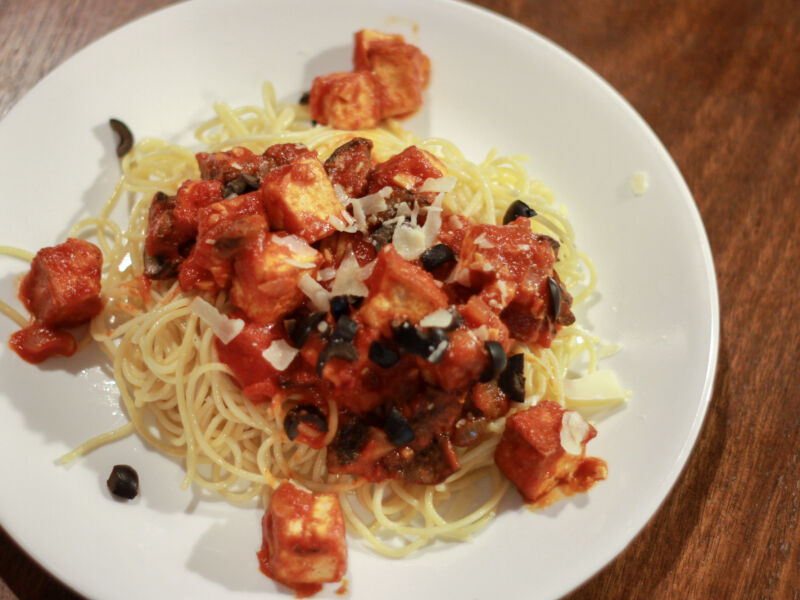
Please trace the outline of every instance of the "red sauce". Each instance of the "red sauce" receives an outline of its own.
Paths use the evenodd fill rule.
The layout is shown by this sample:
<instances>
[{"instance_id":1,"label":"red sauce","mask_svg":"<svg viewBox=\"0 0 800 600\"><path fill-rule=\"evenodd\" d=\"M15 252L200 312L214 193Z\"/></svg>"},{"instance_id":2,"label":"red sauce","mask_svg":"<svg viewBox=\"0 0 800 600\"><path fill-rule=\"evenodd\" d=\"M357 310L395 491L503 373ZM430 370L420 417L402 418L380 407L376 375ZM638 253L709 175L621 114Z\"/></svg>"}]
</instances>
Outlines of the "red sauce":
<instances>
[{"instance_id":1,"label":"red sauce","mask_svg":"<svg viewBox=\"0 0 800 600\"><path fill-rule=\"evenodd\" d=\"M9 341L10 347L22 358L29 363L38 364L53 356L59 355L66 356L72 356L77 348L77 344L73 336L68 332L60 330L54 330L39 324L34 324L12 334Z\"/></svg>"}]
</instances>

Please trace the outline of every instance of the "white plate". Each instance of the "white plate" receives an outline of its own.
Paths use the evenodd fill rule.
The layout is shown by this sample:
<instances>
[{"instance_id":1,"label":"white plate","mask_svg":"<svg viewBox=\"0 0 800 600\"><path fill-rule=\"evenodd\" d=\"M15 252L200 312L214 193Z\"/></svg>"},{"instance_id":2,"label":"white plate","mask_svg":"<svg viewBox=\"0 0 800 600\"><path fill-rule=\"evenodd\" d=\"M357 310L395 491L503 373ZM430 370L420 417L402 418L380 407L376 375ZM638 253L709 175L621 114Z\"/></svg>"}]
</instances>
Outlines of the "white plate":
<instances>
[{"instance_id":1,"label":"white plate","mask_svg":"<svg viewBox=\"0 0 800 600\"><path fill-rule=\"evenodd\" d=\"M659 506L680 473L698 433L710 396L717 354L718 306L712 258L698 212L680 173L652 131L612 88L569 54L521 26L471 6L444 0L230 1L198 0L169 8L128 25L80 52L38 84L0 124L0 201L3 209L0 242L33 250L62 241L70 223L99 210L119 172L106 122L111 115L125 120L138 135L174 136L209 116L211 102L221 98L239 103L258 101L261 80L272 80L280 98L297 98L317 74L349 69L353 32L364 27L405 32L432 58L434 73L425 108L407 124L416 134L451 138L475 161L491 147L532 156L530 171L550 185L569 208L581 247L593 257L600 275L600 299L585 311L589 324L604 337L624 343L624 350L606 363L635 394L628 408L601 423L591 451L609 461L610 477L588 493L534 514L521 508L517 494L509 494L497 519L471 543L441 544L407 561L379 558L351 539L348 593L354 598L407 599L411 587L416 598L549 598L564 594L600 569L628 544ZM48 570L86 596L100 598L247 598L288 597L258 571L255 554L260 544L259 511L196 498L180 489L181 467L131 439L103 449L67 469L54 465L55 458L89 437L123 422L116 390L92 353L35 367L24 363L3 344L0 354L0 522ZM114 462L134 463L143 479L141 497L126 506L109 500L103 482ZM0 261L0 291L7 301L24 265L6 258ZM649 173L650 191L636 198L628 187L629 176L639 170ZM5 341L15 327L1 318L0 335Z\"/></svg>"}]
</instances>

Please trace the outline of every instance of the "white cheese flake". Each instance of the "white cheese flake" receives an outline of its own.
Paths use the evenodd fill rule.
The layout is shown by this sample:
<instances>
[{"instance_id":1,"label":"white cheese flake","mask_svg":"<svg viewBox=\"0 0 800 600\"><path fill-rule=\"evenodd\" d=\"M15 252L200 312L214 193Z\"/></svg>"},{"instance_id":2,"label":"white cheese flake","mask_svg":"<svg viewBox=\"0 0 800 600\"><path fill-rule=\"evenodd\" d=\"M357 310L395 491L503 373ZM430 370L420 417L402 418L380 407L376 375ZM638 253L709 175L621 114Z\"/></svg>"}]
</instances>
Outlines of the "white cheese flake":
<instances>
[{"instance_id":1,"label":"white cheese flake","mask_svg":"<svg viewBox=\"0 0 800 600\"><path fill-rule=\"evenodd\" d=\"M610 370L598 370L578 378L567 379L562 383L567 403L585 406L594 405L604 405L616 403L624 400L628 394L621 386L614 372Z\"/></svg>"},{"instance_id":2,"label":"white cheese flake","mask_svg":"<svg viewBox=\"0 0 800 600\"><path fill-rule=\"evenodd\" d=\"M189 305L189 309L211 328L213 332L224 344L229 344L243 329L245 324L242 319L232 319L219 312L217 308L198 296L193 299Z\"/></svg>"},{"instance_id":3,"label":"white cheese flake","mask_svg":"<svg viewBox=\"0 0 800 600\"><path fill-rule=\"evenodd\" d=\"M362 273L357 260L351 252L341 263L337 271L331 290L331 296L350 295L364 297L368 295L368 290L362 281Z\"/></svg>"},{"instance_id":4,"label":"white cheese flake","mask_svg":"<svg viewBox=\"0 0 800 600\"><path fill-rule=\"evenodd\" d=\"M429 178L424 181L417 191L422 192L432 192L447 193L453 190L457 182L457 178L453 177L440 177L438 178Z\"/></svg>"},{"instance_id":5,"label":"white cheese flake","mask_svg":"<svg viewBox=\"0 0 800 600\"><path fill-rule=\"evenodd\" d=\"M274 367L277 371L284 371L291 363L299 351L295 348L291 346L283 339L279 339L273 341L262 353L262 357Z\"/></svg>"},{"instance_id":6,"label":"white cheese flake","mask_svg":"<svg viewBox=\"0 0 800 600\"><path fill-rule=\"evenodd\" d=\"M301 291L308 296L315 310L327 312L330 307L330 293L324 288L307 273L305 273L298 282L298 286Z\"/></svg>"},{"instance_id":7,"label":"white cheese flake","mask_svg":"<svg viewBox=\"0 0 800 600\"><path fill-rule=\"evenodd\" d=\"M428 207L426 215L426 220L423 227L426 248L432 246L438 236L442 223L442 210L443 194L438 194L433 203Z\"/></svg>"},{"instance_id":8,"label":"white cheese flake","mask_svg":"<svg viewBox=\"0 0 800 600\"><path fill-rule=\"evenodd\" d=\"M560 439L561 445L568 454L579 455L583 454L583 444L585 441L590 427L588 423L580 414L575 411L565 411L562 416L562 423L560 433Z\"/></svg>"},{"instance_id":9,"label":"white cheese flake","mask_svg":"<svg viewBox=\"0 0 800 600\"><path fill-rule=\"evenodd\" d=\"M292 234L287 235L273 235L271 240L275 243L287 247L293 255L292 259L303 262L310 262L316 260L318 255L318 251L312 247L302 238Z\"/></svg>"},{"instance_id":10,"label":"white cheese flake","mask_svg":"<svg viewBox=\"0 0 800 600\"><path fill-rule=\"evenodd\" d=\"M413 260L420 256L426 248L425 239L425 234L422 228L418 226L405 223L401 223L395 229L392 240L393 245L402 258L406 260Z\"/></svg>"},{"instance_id":11,"label":"white cheese flake","mask_svg":"<svg viewBox=\"0 0 800 600\"><path fill-rule=\"evenodd\" d=\"M427 315L420 320L419 325L422 327L430 327L447 328L453 323L453 315L446 309L441 308Z\"/></svg>"},{"instance_id":12,"label":"white cheese flake","mask_svg":"<svg viewBox=\"0 0 800 600\"><path fill-rule=\"evenodd\" d=\"M319 282L332 280L336 275L336 270L331 267L319 270L317 275L317 279Z\"/></svg>"},{"instance_id":13,"label":"white cheese flake","mask_svg":"<svg viewBox=\"0 0 800 600\"><path fill-rule=\"evenodd\" d=\"M647 172L643 171L637 171L630 176L629 184L631 191L637 196L645 195L649 188L649 176Z\"/></svg>"}]
</instances>

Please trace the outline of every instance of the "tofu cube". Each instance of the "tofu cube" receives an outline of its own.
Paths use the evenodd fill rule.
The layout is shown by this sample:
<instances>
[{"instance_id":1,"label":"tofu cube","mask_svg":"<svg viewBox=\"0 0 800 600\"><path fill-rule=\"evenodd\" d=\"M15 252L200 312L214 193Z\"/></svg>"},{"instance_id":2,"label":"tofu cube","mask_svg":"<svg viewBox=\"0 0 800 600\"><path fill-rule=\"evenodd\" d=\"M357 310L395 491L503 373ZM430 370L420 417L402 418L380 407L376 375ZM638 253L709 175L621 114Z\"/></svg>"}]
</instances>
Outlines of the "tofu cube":
<instances>
[{"instance_id":1,"label":"tofu cube","mask_svg":"<svg viewBox=\"0 0 800 600\"><path fill-rule=\"evenodd\" d=\"M312 243L333 233L335 229L331 222L337 219L344 224L344 208L336 196L323 164L315 155L306 152L289 163L272 169L264 178L261 186L262 200L269 219L270 227L274 230L283 230L303 237L307 242Z\"/></svg>"},{"instance_id":2,"label":"tofu cube","mask_svg":"<svg viewBox=\"0 0 800 600\"><path fill-rule=\"evenodd\" d=\"M347 567L347 553L344 520L338 497L333 493L312 493L285 480L274 492L262 521L263 541L268 572L271 577L289 586L340 581L344 575Z\"/></svg>"},{"instance_id":3,"label":"tofu cube","mask_svg":"<svg viewBox=\"0 0 800 600\"><path fill-rule=\"evenodd\" d=\"M420 267L408 262L399 255L392 245L388 243L379 254L374 269L367 282L369 293L360 310L360 315L368 326L381 330L382 335L390 336L392 320L398 323L408 320L413 324L417 324L422 318L438 309L448 307L447 295L438 287L432 275Z\"/></svg>"},{"instance_id":4,"label":"tofu cube","mask_svg":"<svg viewBox=\"0 0 800 600\"><path fill-rule=\"evenodd\" d=\"M596 430L587 422L583 439L579 440L580 454L567 453L562 444L561 431L565 410L555 402L543 401L532 407L507 417L505 430L495 452L495 461L501 471L517 488L526 501L548 504L551 498L550 494L557 488L566 495L587 490L599 479L604 479L606 475L605 463L601 459L585 457L585 444L596 435Z\"/></svg>"},{"instance_id":5,"label":"tofu cube","mask_svg":"<svg viewBox=\"0 0 800 600\"><path fill-rule=\"evenodd\" d=\"M20 298L38 322L52 328L64 328L73 327L87 322L102 310L102 301L100 297L101 283L102 252L96 245L80 239L70 238L65 242L53 247L42 248L36 255L29 272L23 280L20 289Z\"/></svg>"},{"instance_id":6,"label":"tofu cube","mask_svg":"<svg viewBox=\"0 0 800 600\"><path fill-rule=\"evenodd\" d=\"M309 106L312 118L318 122L338 129L351 130L373 128L382 120L381 91L376 75L367 71L333 73L315 78L310 91Z\"/></svg>"},{"instance_id":7,"label":"tofu cube","mask_svg":"<svg viewBox=\"0 0 800 600\"><path fill-rule=\"evenodd\" d=\"M414 112L422 106L422 91L427 86L430 75L430 60L416 46L406 43L402 35L384 33L372 30L363 30L356 33L353 61L355 71L372 71L380 82L382 113L383 117L403 116Z\"/></svg>"},{"instance_id":8,"label":"tofu cube","mask_svg":"<svg viewBox=\"0 0 800 600\"><path fill-rule=\"evenodd\" d=\"M235 275L231 289L230 296L232 303L246 313L249 318L260 325L266 325L276 322L279 318L298 307L306 297L298 286L301 277L306 273L313 274L322 260L321 255L300 237L280 232L263 232L247 242L235 259L234 268Z\"/></svg>"}]
</instances>

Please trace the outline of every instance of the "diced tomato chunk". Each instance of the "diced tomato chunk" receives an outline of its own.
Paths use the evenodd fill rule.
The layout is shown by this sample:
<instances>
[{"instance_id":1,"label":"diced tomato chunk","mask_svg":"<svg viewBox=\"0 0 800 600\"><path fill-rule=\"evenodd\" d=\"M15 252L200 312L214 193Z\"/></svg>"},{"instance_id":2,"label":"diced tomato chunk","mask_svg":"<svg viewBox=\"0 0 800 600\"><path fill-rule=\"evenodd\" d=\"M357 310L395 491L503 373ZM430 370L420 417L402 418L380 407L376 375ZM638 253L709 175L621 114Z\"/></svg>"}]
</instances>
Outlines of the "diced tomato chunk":
<instances>
[{"instance_id":1,"label":"diced tomato chunk","mask_svg":"<svg viewBox=\"0 0 800 600\"><path fill-rule=\"evenodd\" d=\"M262 198L269 220L271 228L297 234L310 243L323 238L335 231L331 221L340 220L344 226L343 206L337 198L323 165L315 155L304 154L291 162L272 170L264 177L261 188Z\"/></svg>"},{"instance_id":2,"label":"diced tomato chunk","mask_svg":"<svg viewBox=\"0 0 800 600\"><path fill-rule=\"evenodd\" d=\"M447 170L438 159L428 152L415 146L410 146L400 153L377 165L370 174L368 191L371 193L376 192L386 186L408 189L416 188L429 178L441 178Z\"/></svg>"},{"instance_id":3,"label":"diced tomato chunk","mask_svg":"<svg viewBox=\"0 0 800 600\"><path fill-rule=\"evenodd\" d=\"M310 93L309 106L312 119L337 129L352 130L374 128L382 119L381 103L381 92L378 81L374 74L368 71L332 73L314 78Z\"/></svg>"},{"instance_id":4,"label":"diced tomato chunk","mask_svg":"<svg viewBox=\"0 0 800 600\"><path fill-rule=\"evenodd\" d=\"M274 579L291 587L339 581L345 574L347 567L347 554L344 520L337 494L331 493L312 493L285 480L274 492L262 520L263 534L263 546L260 555L265 572Z\"/></svg>"},{"instance_id":5,"label":"diced tomato chunk","mask_svg":"<svg viewBox=\"0 0 800 600\"><path fill-rule=\"evenodd\" d=\"M246 241L267 230L267 219L262 205L260 192L257 191L216 202L199 210L197 241L187 259L183 261L180 267L179 281L183 290L196 289L212 292L229 287L233 273L233 259L243 247Z\"/></svg>"},{"instance_id":6,"label":"diced tomato chunk","mask_svg":"<svg viewBox=\"0 0 800 600\"><path fill-rule=\"evenodd\" d=\"M366 283L370 291L360 310L360 315L368 326L378 329L388 338L391 334L391 325L394 320L398 323L408 319L412 324L418 323L422 318L438 309L447 307L447 296L437 285L432 275L421 268L403 259L397 252L392 245L388 243L379 253L372 273Z\"/></svg>"},{"instance_id":7,"label":"diced tomato chunk","mask_svg":"<svg viewBox=\"0 0 800 600\"><path fill-rule=\"evenodd\" d=\"M24 278L20 287L20 298L38 322L52 328L69 328L88 322L102 310L102 301L100 297L101 283L102 251L90 242L70 237L65 243L41 249L34 258L29 272Z\"/></svg>"},{"instance_id":8,"label":"diced tomato chunk","mask_svg":"<svg viewBox=\"0 0 800 600\"><path fill-rule=\"evenodd\" d=\"M281 339L284 335L281 327L277 324L259 325L248 322L240 333L227 344L222 343L217 337L216 342L217 352L220 360L230 368L239 385L243 388L244 395L253 402L261 402L266 401L279 390L275 382L279 372L264 358L263 353L275 340Z\"/></svg>"},{"instance_id":9,"label":"diced tomato chunk","mask_svg":"<svg viewBox=\"0 0 800 600\"><path fill-rule=\"evenodd\" d=\"M508 417L503 435L495 451L495 462L506 477L512 481L526 501L546 503L551 499L550 493L557 489L566 495L588 490L597 480L605 479L607 470L603 460L585 457L585 444L597 435L594 427L585 422L585 435L580 442L581 454L570 454L562 447L561 434L565 410L555 402L543 401L534 406Z\"/></svg>"},{"instance_id":10,"label":"diced tomato chunk","mask_svg":"<svg viewBox=\"0 0 800 600\"><path fill-rule=\"evenodd\" d=\"M264 325L272 323L289 312L300 306L306 297L298 286L301 277L305 274L313 274L321 261L321 255L299 237L281 232L263 232L247 242L236 258L234 264L235 274L230 295L231 302L240 309L252 320L258 324Z\"/></svg>"},{"instance_id":11,"label":"diced tomato chunk","mask_svg":"<svg viewBox=\"0 0 800 600\"><path fill-rule=\"evenodd\" d=\"M203 208L223 199L221 191L222 190L220 182L215 180L189 180L182 184L177 193L173 217L173 227L180 231L185 231L189 237L196 236L199 211Z\"/></svg>"},{"instance_id":12,"label":"diced tomato chunk","mask_svg":"<svg viewBox=\"0 0 800 600\"><path fill-rule=\"evenodd\" d=\"M68 332L60 330L54 330L40 324L34 324L12 334L9 341L10 347L22 358L28 362L38 364L55 355L72 356L77 349L77 344L73 336Z\"/></svg>"}]
</instances>

